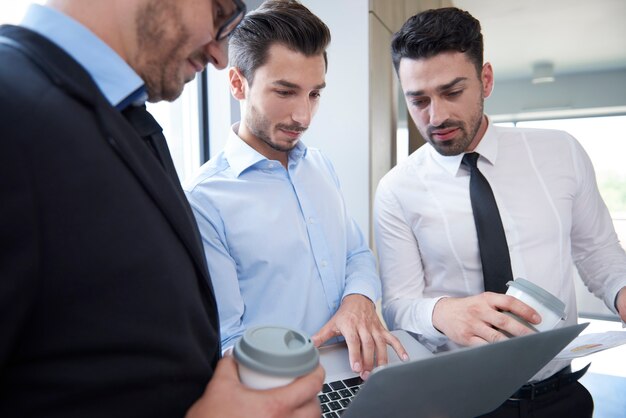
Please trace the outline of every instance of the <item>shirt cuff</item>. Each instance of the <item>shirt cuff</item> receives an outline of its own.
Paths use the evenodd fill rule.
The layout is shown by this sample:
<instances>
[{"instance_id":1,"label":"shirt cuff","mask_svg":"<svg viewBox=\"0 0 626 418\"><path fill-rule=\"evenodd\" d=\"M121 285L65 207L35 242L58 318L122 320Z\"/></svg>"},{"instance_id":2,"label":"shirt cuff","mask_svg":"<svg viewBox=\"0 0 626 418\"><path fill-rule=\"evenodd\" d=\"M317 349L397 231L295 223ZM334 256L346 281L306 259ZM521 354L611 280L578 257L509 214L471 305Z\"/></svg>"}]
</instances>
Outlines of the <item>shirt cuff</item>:
<instances>
[{"instance_id":1,"label":"shirt cuff","mask_svg":"<svg viewBox=\"0 0 626 418\"><path fill-rule=\"evenodd\" d=\"M605 303L611 311L619 316L619 313L617 309L617 297L619 296L619 292L626 287L626 284L619 284L606 293L606 298Z\"/></svg>"},{"instance_id":2,"label":"shirt cuff","mask_svg":"<svg viewBox=\"0 0 626 418\"><path fill-rule=\"evenodd\" d=\"M359 294L364 296L371 300L374 303L376 303L380 297L380 291L370 284L361 282L355 284L353 279L351 282L347 283L341 298L342 299L351 294Z\"/></svg>"},{"instance_id":3,"label":"shirt cuff","mask_svg":"<svg viewBox=\"0 0 626 418\"><path fill-rule=\"evenodd\" d=\"M434 308L436 304L439 300L448 296L444 295L428 300L428 302L421 305L417 313L418 317L422 319L420 322L422 322L423 337L430 341L437 346L444 344L448 341L448 337L435 328L432 320Z\"/></svg>"}]
</instances>

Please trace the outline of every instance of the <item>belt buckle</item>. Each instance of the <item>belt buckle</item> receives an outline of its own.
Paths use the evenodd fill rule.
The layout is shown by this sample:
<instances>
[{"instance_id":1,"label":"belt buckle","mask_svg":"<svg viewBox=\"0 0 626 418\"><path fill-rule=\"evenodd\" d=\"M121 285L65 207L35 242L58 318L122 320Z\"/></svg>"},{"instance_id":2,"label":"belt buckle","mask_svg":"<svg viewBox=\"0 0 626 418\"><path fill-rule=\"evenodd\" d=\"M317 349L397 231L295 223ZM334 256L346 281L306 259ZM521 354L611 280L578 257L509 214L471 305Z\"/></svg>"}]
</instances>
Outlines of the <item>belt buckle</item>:
<instances>
[{"instance_id":1,"label":"belt buckle","mask_svg":"<svg viewBox=\"0 0 626 418\"><path fill-rule=\"evenodd\" d=\"M508 399L515 401L526 400L533 401L537 396L546 393L556 390L557 391L571 383L577 381L587 370L590 364L577 372L572 373L568 367L556 373L552 376L539 382L528 383L524 385L516 392Z\"/></svg>"},{"instance_id":2,"label":"belt buckle","mask_svg":"<svg viewBox=\"0 0 626 418\"><path fill-rule=\"evenodd\" d=\"M530 399L531 401L535 399L536 384L534 383L529 383L530 389Z\"/></svg>"},{"instance_id":3,"label":"belt buckle","mask_svg":"<svg viewBox=\"0 0 626 418\"><path fill-rule=\"evenodd\" d=\"M535 396L535 383L527 383L525 384L508 399L514 401L530 400L534 400ZM531 397L529 397L525 394L529 392Z\"/></svg>"}]
</instances>

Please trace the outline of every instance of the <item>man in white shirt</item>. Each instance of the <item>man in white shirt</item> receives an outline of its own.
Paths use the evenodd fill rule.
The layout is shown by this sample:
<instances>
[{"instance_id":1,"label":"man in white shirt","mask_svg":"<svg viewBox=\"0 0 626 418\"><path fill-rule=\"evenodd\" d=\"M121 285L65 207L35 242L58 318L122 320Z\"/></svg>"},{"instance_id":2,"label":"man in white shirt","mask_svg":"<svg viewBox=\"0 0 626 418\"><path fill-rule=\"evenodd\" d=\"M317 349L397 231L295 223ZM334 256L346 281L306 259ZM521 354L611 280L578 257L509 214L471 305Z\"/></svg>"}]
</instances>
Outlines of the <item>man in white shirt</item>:
<instances>
[{"instance_id":1,"label":"man in white shirt","mask_svg":"<svg viewBox=\"0 0 626 418\"><path fill-rule=\"evenodd\" d=\"M567 318L561 326L575 324L577 317L573 279L575 265L588 288L625 321L626 313L626 256L619 243L607 209L599 194L590 160L576 140L564 132L494 127L483 112L483 102L493 89L493 69L489 63L483 64L483 46L479 22L467 13L453 7L423 12L409 19L392 40L392 56L412 118L427 143L389 173L380 181L375 202L375 230L383 287L383 313L390 328L402 328L416 333L434 348L451 343L471 346L506 339L505 333L522 336L532 331L501 311L509 311L533 324L540 323L540 316L531 308L508 295L484 291L483 272L469 188L470 172L462 162L465 153L479 153L478 167L491 186L504 228L513 277L521 277L537 284L562 300L567 305ZM588 392L576 380L583 373L571 373L567 363L552 362L533 379L534 388L523 388L491 416L517 416L527 408L542 416L591 416L593 402Z\"/></svg>"}]
</instances>

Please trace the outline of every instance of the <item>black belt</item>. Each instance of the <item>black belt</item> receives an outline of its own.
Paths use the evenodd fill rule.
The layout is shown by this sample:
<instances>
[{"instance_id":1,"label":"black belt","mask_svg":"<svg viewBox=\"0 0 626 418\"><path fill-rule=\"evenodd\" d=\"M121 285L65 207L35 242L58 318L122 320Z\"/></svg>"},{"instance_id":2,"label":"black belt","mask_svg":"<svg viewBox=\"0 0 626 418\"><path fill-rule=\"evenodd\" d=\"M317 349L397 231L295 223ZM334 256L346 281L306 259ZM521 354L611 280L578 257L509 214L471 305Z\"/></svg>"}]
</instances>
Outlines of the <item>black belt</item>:
<instances>
[{"instance_id":1,"label":"black belt","mask_svg":"<svg viewBox=\"0 0 626 418\"><path fill-rule=\"evenodd\" d=\"M559 389L577 381L586 373L590 365L589 363L588 365L576 372L572 372L570 366L568 366L548 378L538 382L530 383L524 385L509 398L512 400L518 400L523 399L528 400L532 400L536 397Z\"/></svg>"}]
</instances>

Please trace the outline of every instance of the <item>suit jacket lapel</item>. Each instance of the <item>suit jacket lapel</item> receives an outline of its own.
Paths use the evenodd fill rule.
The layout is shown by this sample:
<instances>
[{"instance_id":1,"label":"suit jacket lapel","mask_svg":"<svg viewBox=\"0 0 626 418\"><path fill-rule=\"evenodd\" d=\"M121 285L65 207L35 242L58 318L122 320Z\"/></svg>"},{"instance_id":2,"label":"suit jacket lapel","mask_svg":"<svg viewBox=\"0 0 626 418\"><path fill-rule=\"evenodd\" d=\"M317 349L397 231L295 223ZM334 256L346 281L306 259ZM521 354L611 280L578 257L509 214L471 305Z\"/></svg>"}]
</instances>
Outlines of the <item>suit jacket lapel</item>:
<instances>
[{"instance_id":1,"label":"suit jacket lapel","mask_svg":"<svg viewBox=\"0 0 626 418\"><path fill-rule=\"evenodd\" d=\"M113 107L107 101L89 75L83 68L60 48L45 38L29 30L13 26L3 26L0 35L16 41L20 50L30 57L51 79L57 85L77 100L92 108L107 140L150 195L187 249L201 274L204 282L212 295L213 291L196 222L177 177L168 175L127 120ZM170 157L168 164L173 165Z\"/></svg>"},{"instance_id":2,"label":"suit jacket lapel","mask_svg":"<svg viewBox=\"0 0 626 418\"><path fill-rule=\"evenodd\" d=\"M206 271L206 262L196 223L177 176L169 176L163 167L147 147L145 143L121 114L110 106L105 109L101 109L104 121L110 128L111 137L107 139L139 180L161 210L187 248L202 271ZM168 152L169 161L164 162L174 167Z\"/></svg>"}]
</instances>

